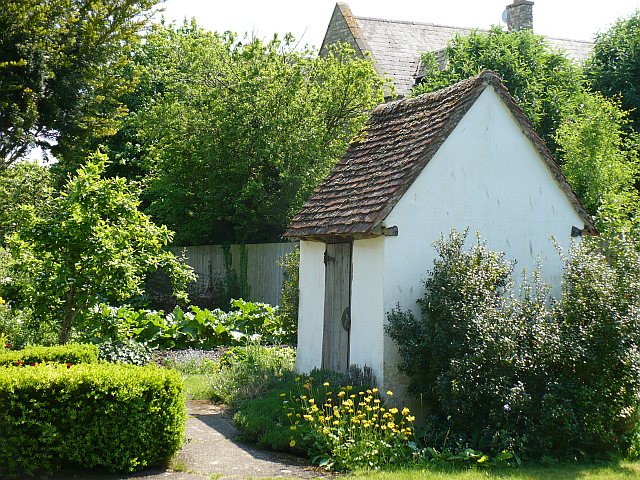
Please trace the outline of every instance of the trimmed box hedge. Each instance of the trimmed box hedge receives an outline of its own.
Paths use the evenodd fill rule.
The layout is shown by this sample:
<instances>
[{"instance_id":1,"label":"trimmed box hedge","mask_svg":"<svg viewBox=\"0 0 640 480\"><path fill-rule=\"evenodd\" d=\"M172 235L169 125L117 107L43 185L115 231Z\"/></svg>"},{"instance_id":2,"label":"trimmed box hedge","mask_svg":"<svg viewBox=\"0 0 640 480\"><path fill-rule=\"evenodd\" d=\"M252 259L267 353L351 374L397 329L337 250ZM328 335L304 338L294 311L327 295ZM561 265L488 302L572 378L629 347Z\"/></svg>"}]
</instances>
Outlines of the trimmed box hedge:
<instances>
[{"instance_id":1,"label":"trimmed box hedge","mask_svg":"<svg viewBox=\"0 0 640 480\"><path fill-rule=\"evenodd\" d=\"M91 344L65 344L67 345L49 346L35 346L27 347L21 350L8 350L0 353L0 366L14 366L22 364L27 365L41 363L58 363L65 364L70 363L74 365L84 363L98 363L98 346Z\"/></svg>"},{"instance_id":2,"label":"trimmed box hedge","mask_svg":"<svg viewBox=\"0 0 640 480\"><path fill-rule=\"evenodd\" d=\"M0 367L0 474L31 473L41 471L50 472L64 466L92 468L97 467L120 472L139 470L157 464L173 455L181 445L185 429L186 413L183 381L177 372L151 365L143 367L128 365L101 363L70 366L50 364L20 367Z\"/></svg>"}]
</instances>

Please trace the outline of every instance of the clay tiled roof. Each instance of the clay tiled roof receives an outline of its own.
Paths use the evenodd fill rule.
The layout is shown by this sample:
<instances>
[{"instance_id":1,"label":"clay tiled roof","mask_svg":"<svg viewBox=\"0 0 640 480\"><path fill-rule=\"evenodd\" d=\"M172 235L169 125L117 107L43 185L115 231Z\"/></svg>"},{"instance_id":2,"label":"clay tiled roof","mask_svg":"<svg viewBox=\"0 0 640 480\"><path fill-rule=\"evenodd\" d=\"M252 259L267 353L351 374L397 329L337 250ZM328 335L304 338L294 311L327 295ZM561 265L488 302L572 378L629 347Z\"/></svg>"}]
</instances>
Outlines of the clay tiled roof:
<instances>
[{"instance_id":1,"label":"clay tiled roof","mask_svg":"<svg viewBox=\"0 0 640 480\"><path fill-rule=\"evenodd\" d=\"M506 104L577 211L583 218L587 227L594 228L590 217L572 190L541 139L533 130L528 120L495 73L486 71L481 74L434 93L380 105L373 111L367 124L359 136L359 141L352 143L345 154L314 192L298 214L294 217L285 233L285 237L327 240L338 237L363 238L380 235L382 222L486 87L491 85Z\"/></svg>"}]
</instances>

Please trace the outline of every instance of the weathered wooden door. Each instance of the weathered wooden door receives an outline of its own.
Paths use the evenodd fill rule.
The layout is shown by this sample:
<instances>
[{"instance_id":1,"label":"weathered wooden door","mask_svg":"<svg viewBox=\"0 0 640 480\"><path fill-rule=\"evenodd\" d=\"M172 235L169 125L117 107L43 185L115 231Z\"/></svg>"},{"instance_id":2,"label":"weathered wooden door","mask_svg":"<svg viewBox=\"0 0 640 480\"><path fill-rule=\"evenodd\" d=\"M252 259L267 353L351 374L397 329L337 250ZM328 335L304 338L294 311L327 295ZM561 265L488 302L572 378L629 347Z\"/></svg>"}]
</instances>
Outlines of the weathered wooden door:
<instances>
[{"instance_id":1,"label":"weathered wooden door","mask_svg":"<svg viewBox=\"0 0 640 480\"><path fill-rule=\"evenodd\" d=\"M337 371L346 371L349 365L351 276L351 263L352 243L326 244L325 257L325 291L324 314L322 368Z\"/></svg>"}]
</instances>

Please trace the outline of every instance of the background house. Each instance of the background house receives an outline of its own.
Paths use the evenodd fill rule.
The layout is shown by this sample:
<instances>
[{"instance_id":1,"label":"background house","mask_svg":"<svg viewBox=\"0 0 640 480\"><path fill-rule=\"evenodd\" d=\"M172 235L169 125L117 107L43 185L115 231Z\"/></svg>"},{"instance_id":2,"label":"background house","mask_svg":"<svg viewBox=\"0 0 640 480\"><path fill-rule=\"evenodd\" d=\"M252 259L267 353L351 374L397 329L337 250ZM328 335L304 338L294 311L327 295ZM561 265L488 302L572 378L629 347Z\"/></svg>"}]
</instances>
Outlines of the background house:
<instances>
[{"instance_id":1,"label":"background house","mask_svg":"<svg viewBox=\"0 0 640 480\"><path fill-rule=\"evenodd\" d=\"M473 29L409 21L403 21L354 16L347 3L340 2L336 4L321 47L320 54L324 53L329 45L338 42L349 43L359 56L370 55L379 74L390 79L394 85L396 95L403 98L422 76L421 55L425 52L435 52L441 64L445 61L443 51L451 39L457 34L464 35L470 33ZM533 29L533 2L524 0L514 0L513 4L507 5L505 13L507 26L510 30ZM570 58L577 62L583 62L589 55L593 47L593 43L584 41L553 38L547 38L549 45L554 49L565 51ZM496 24L499 23L499 12L496 12Z\"/></svg>"},{"instance_id":2,"label":"background house","mask_svg":"<svg viewBox=\"0 0 640 480\"><path fill-rule=\"evenodd\" d=\"M291 222L285 236L301 239L298 369L305 372L317 367L345 370L349 364L370 365L380 385L401 392L404 384L397 370L396 348L383 331L387 313L398 304L402 308L418 311L416 301L423 291L423 282L436 254L431 243L452 229L479 231L492 249L501 250L531 273L538 257L543 265L543 278L558 287L563 266L550 237L567 247L573 231L593 228L592 221L525 116L494 72L485 73L434 93L381 105L373 111L369 124Z\"/></svg>"}]
</instances>

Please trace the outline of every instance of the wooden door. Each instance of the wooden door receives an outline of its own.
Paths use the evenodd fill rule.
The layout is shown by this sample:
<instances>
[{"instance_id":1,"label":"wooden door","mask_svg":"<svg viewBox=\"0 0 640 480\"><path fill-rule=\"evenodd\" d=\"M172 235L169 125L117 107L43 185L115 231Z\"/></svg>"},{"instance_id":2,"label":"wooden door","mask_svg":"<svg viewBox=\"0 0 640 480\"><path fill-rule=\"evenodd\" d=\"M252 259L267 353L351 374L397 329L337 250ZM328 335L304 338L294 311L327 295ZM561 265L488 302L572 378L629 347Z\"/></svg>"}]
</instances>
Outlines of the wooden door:
<instances>
[{"instance_id":1,"label":"wooden door","mask_svg":"<svg viewBox=\"0 0 640 480\"><path fill-rule=\"evenodd\" d=\"M337 371L347 371L349 364L350 320L351 274L351 263L352 243L347 243L326 244L325 257L325 291L324 314L322 368Z\"/></svg>"}]
</instances>

